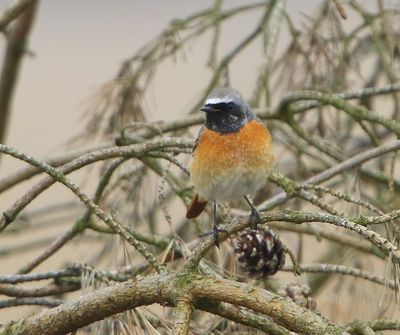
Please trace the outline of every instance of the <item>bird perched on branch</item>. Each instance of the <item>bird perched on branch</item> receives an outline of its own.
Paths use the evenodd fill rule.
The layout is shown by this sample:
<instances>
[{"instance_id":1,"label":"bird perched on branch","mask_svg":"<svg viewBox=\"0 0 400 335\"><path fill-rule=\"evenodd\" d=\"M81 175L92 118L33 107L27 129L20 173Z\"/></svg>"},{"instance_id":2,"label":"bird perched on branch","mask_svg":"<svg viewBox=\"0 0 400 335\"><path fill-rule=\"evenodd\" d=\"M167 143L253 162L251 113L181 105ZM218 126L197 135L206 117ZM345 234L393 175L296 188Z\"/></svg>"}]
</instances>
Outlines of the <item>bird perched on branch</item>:
<instances>
[{"instance_id":1,"label":"bird perched on branch","mask_svg":"<svg viewBox=\"0 0 400 335\"><path fill-rule=\"evenodd\" d=\"M220 230L217 224L217 203L238 200L244 197L251 208L250 222L253 227L260 221L260 215L249 196L264 186L269 171L274 161L271 136L268 130L237 91L231 88L217 88L206 99L205 104L200 110L206 113L206 122L200 131L193 150L193 159L190 169L191 179L196 193L187 211L186 217L190 219L198 217L206 206L207 202L213 202L214 239L217 246L219 245L218 234Z\"/></svg>"}]
</instances>

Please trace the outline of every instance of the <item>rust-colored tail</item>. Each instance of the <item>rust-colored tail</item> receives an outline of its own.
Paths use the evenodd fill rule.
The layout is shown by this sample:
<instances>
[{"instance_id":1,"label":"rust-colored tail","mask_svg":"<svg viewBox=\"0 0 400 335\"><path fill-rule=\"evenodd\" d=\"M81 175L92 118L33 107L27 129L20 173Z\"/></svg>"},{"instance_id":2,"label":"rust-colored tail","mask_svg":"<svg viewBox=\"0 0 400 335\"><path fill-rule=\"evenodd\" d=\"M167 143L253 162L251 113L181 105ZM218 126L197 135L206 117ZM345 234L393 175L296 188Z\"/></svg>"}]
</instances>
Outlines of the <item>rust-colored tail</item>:
<instances>
[{"instance_id":1,"label":"rust-colored tail","mask_svg":"<svg viewBox=\"0 0 400 335\"><path fill-rule=\"evenodd\" d=\"M197 193L194 197L187 210L186 217L186 218L191 219L195 218L200 215L206 206L207 205L207 201L201 201L199 198L198 194Z\"/></svg>"}]
</instances>

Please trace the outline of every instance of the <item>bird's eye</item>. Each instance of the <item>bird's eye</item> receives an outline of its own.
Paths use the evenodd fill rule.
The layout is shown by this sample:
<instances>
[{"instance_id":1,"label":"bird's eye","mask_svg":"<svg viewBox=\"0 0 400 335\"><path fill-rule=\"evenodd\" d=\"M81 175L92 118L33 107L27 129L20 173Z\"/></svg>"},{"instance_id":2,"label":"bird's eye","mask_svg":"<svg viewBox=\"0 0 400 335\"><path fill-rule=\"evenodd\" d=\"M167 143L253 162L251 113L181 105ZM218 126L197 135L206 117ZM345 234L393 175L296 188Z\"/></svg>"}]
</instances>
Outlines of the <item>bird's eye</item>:
<instances>
[{"instance_id":1,"label":"bird's eye","mask_svg":"<svg viewBox=\"0 0 400 335\"><path fill-rule=\"evenodd\" d=\"M232 102L228 102L226 105L227 109L230 111L234 110L235 106L236 105Z\"/></svg>"},{"instance_id":2,"label":"bird's eye","mask_svg":"<svg viewBox=\"0 0 400 335\"><path fill-rule=\"evenodd\" d=\"M239 106L233 102L228 102L226 105L226 111L230 114L236 117L237 118L241 118L243 116Z\"/></svg>"}]
</instances>

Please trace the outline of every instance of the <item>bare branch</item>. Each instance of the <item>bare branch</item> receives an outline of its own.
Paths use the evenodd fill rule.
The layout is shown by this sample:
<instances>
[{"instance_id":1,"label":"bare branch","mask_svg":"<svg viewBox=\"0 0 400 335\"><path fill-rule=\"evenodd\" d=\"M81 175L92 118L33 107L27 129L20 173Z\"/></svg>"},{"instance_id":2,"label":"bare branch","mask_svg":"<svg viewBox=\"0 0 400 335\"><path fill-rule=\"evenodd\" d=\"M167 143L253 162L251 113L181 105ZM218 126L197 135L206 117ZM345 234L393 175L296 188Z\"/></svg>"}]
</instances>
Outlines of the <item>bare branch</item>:
<instances>
[{"instance_id":1,"label":"bare branch","mask_svg":"<svg viewBox=\"0 0 400 335\"><path fill-rule=\"evenodd\" d=\"M174 325L173 334L181 335L185 335L189 333L190 318L193 310L192 311L191 301L186 298L180 298L177 303L176 307L175 316L175 320Z\"/></svg>"},{"instance_id":2,"label":"bare branch","mask_svg":"<svg viewBox=\"0 0 400 335\"><path fill-rule=\"evenodd\" d=\"M38 167L54 178L59 182L63 184L73 192L91 211L119 234L134 247L138 247L140 245L140 250L148 249L140 243L142 242L136 240L125 227L116 222L112 217L108 215L85 194L80 189L77 185L65 177L63 173L45 163L30 156L24 154L4 145L0 145L0 151ZM163 265L159 263L151 252L147 251L146 252L151 263L159 273L164 272L165 269Z\"/></svg>"},{"instance_id":3,"label":"bare branch","mask_svg":"<svg viewBox=\"0 0 400 335\"><path fill-rule=\"evenodd\" d=\"M327 180L343 172L353 168L370 160L377 157L390 152L395 151L400 149L400 140L397 140L390 143L374 148L365 151L351 157L314 176L309 178L300 184L317 184ZM277 195L261 204L258 208L261 211L269 210L286 201L289 197L289 195L285 193L281 193Z\"/></svg>"},{"instance_id":4,"label":"bare branch","mask_svg":"<svg viewBox=\"0 0 400 335\"><path fill-rule=\"evenodd\" d=\"M36 288L25 288L13 285L0 284L0 294L13 297L40 297L53 295L57 295L78 290L82 286L73 284L57 285L53 284L40 287Z\"/></svg>"},{"instance_id":5,"label":"bare branch","mask_svg":"<svg viewBox=\"0 0 400 335\"><path fill-rule=\"evenodd\" d=\"M11 333L15 335L21 334L40 334L47 335L66 334L82 327L111 315L143 305L146 305L158 302L168 301L163 293L172 277L168 276L156 276L134 281L129 281L99 290L91 294L86 295L75 301L68 302L57 307L32 316L18 322L13 323L7 326L1 334L3 335Z\"/></svg>"},{"instance_id":6,"label":"bare branch","mask_svg":"<svg viewBox=\"0 0 400 335\"><path fill-rule=\"evenodd\" d=\"M274 335L293 335L293 333L285 328L278 325L274 322L271 318L262 316L259 314L253 313L247 309L234 306L224 303L213 304L209 302L202 303L201 301L196 304L197 309L198 308L230 320L261 330L267 334Z\"/></svg>"},{"instance_id":7,"label":"bare branch","mask_svg":"<svg viewBox=\"0 0 400 335\"><path fill-rule=\"evenodd\" d=\"M4 300L0 301L0 309L5 308L7 308L17 306L36 305L41 306L54 307L58 306L63 303L63 301L59 299L41 298L16 298L14 299Z\"/></svg>"},{"instance_id":8,"label":"bare branch","mask_svg":"<svg viewBox=\"0 0 400 335\"><path fill-rule=\"evenodd\" d=\"M192 147L194 141L175 138L164 138L141 144L133 144L133 145L103 149L83 155L60 167L58 171L63 174L67 174L82 167L96 162L102 160L119 157L144 157L146 152L162 148L173 147ZM56 178L48 177L35 186L22 197L9 209L3 213L3 217L0 220L0 232L4 230L15 218L23 208L39 195L42 192L56 182ZM45 165L49 166L48 164L43 162Z\"/></svg>"},{"instance_id":9,"label":"bare branch","mask_svg":"<svg viewBox=\"0 0 400 335\"><path fill-rule=\"evenodd\" d=\"M33 5L36 1L37 0L16 0L15 3L0 14L0 31L3 31L8 25L25 11L28 7Z\"/></svg>"},{"instance_id":10,"label":"bare branch","mask_svg":"<svg viewBox=\"0 0 400 335\"><path fill-rule=\"evenodd\" d=\"M342 327L335 326L321 316L316 314L293 303L268 291L254 287L249 291L244 284L228 280L218 280L214 278L207 278L209 279L196 282L190 292L198 298L214 301L223 301L237 306L238 305L269 316L277 323L293 331L310 333L311 334L347 334Z\"/></svg>"},{"instance_id":11,"label":"bare branch","mask_svg":"<svg viewBox=\"0 0 400 335\"><path fill-rule=\"evenodd\" d=\"M25 54L26 50L25 50L28 38L34 19L38 2L36 1L19 1L5 13L0 18L0 31L4 29L7 24L23 12L13 28L8 34L8 39L7 48L0 76L0 143L4 143L10 114L12 100L16 85L23 55Z\"/></svg>"},{"instance_id":12,"label":"bare branch","mask_svg":"<svg viewBox=\"0 0 400 335\"><path fill-rule=\"evenodd\" d=\"M308 265L300 264L299 267L302 272L311 273L335 273L349 275L357 278L361 278L381 285L386 286L394 290L399 290L398 284L393 281L387 280L383 278L363 270L346 266L333 264L312 264ZM286 266L282 269L285 271L293 271L293 266Z\"/></svg>"}]
</instances>

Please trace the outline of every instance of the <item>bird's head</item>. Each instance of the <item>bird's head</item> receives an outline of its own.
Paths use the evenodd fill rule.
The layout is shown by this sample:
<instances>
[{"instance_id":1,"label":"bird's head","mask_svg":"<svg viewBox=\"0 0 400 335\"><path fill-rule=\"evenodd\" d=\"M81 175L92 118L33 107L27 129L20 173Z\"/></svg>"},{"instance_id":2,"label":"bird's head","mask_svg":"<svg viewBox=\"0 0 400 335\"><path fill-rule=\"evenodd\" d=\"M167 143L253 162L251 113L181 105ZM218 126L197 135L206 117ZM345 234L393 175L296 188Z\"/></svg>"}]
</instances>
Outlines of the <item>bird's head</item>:
<instances>
[{"instance_id":1,"label":"bird's head","mask_svg":"<svg viewBox=\"0 0 400 335\"><path fill-rule=\"evenodd\" d=\"M206 113L206 127L212 130L223 134L232 133L238 131L248 122L255 118L255 114L244 100L237 90L230 88L219 88L212 91L205 101L205 105L200 110Z\"/></svg>"}]
</instances>

